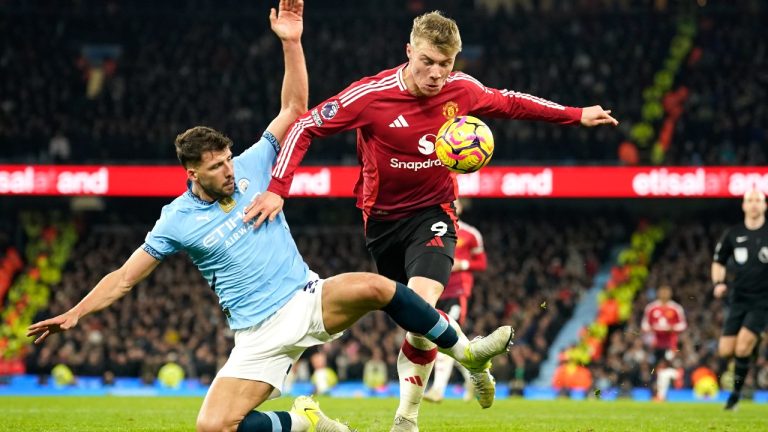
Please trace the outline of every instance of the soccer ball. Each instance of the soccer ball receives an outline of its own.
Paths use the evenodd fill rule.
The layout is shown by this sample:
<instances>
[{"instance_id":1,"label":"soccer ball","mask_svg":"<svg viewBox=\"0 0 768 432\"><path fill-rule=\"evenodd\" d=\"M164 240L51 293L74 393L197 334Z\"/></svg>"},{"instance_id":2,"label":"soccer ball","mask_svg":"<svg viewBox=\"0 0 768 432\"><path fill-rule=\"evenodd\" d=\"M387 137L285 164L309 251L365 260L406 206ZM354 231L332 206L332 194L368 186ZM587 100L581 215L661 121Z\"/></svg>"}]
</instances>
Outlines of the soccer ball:
<instances>
[{"instance_id":1,"label":"soccer ball","mask_svg":"<svg viewBox=\"0 0 768 432\"><path fill-rule=\"evenodd\" d=\"M460 116L449 120L439 129L435 144L435 151L438 158L445 167L454 172L461 173L469 173L477 171L488 164L494 151L494 142L492 134L489 128L483 121L471 116Z\"/></svg>"}]
</instances>

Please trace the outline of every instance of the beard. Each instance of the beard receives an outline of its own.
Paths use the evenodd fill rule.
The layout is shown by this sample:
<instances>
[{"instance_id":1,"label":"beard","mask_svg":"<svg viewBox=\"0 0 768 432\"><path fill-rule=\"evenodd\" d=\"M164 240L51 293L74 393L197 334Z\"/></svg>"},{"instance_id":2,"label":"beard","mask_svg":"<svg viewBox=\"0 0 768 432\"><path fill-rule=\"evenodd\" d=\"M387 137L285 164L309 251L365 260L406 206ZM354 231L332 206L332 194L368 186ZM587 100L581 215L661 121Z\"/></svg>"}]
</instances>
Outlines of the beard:
<instances>
[{"instance_id":1,"label":"beard","mask_svg":"<svg viewBox=\"0 0 768 432\"><path fill-rule=\"evenodd\" d=\"M222 186L218 188L210 185L207 185L201 182L197 182L200 187L207 195L215 200L219 200L223 198L231 197L234 193L234 186L231 192L226 191Z\"/></svg>"}]
</instances>

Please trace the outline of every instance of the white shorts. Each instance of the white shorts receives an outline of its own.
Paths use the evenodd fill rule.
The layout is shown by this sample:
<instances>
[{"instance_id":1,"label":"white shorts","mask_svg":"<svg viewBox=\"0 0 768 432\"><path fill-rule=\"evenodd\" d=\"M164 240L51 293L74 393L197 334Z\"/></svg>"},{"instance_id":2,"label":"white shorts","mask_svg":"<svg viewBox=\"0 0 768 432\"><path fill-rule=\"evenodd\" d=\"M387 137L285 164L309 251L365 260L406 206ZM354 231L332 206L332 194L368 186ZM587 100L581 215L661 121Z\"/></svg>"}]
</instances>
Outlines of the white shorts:
<instances>
[{"instance_id":1,"label":"white shorts","mask_svg":"<svg viewBox=\"0 0 768 432\"><path fill-rule=\"evenodd\" d=\"M235 331L235 345L226 363L218 373L216 377L229 377L266 382L275 387L269 399L281 396L285 378L293 364L307 348L325 343L339 338L343 332L331 335L326 332L322 318L322 297L323 279L311 279L303 289L297 292L282 308L258 325L248 328Z\"/></svg>"}]
</instances>

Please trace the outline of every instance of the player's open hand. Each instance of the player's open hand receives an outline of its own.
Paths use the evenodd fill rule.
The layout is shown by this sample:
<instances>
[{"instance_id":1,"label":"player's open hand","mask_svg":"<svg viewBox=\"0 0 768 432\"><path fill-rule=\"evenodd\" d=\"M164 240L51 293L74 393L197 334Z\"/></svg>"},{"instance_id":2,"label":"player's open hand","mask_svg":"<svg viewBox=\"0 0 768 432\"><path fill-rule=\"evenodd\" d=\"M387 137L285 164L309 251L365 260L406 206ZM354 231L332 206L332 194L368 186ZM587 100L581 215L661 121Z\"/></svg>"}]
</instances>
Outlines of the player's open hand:
<instances>
[{"instance_id":1,"label":"player's open hand","mask_svg":"<svg viewBox=\"0 0 768 432\"><path fill-rule=\"evenodd\" d=\"M616 119L611 116L611 110L604 110L600 105L594 105L596 106L584 107L582 110L581 125L589 127L604 125L611 125L616 126L620 123Z\"/></svg>"},{"instance_id":2,"label":"player's open hand","mask_svg":"<svg viewBox=\"0 0 768 432\"><path fill-rule=\"evenodd\" d=\"M76 326L78 322L78 317L70 311L58 316L42 321L33 324L28 327L27 336L30 337L37 337L34 342L36 344L43 342L49 335L65 331L70 329Z\"/></svg>"},{"instance_id":3,"label":"player's open hand","mask_svg":"<svg viewBox=\"0 0 768 432\"><path fill-rule=\"evenodd\" d=\"M273 32L283 41L299 41L301 37L303 29L303 10L304 4L303 0L280 0L278 12L272 7L269 18Z\"/></svg>"},{"instance_id":4,"label":"player's open hand","mask_svg":"<svg viewBox=\"0 0 768 432\"><path fill-rule=\"evenodd\" d=\"M255 218L254 229L258 228L268 217L270 222L274 220L283 208L284 201L282 197L270 191L265 191L246 207L246 212L243 219L246 223Z\"/></svg>"}]
</instances>

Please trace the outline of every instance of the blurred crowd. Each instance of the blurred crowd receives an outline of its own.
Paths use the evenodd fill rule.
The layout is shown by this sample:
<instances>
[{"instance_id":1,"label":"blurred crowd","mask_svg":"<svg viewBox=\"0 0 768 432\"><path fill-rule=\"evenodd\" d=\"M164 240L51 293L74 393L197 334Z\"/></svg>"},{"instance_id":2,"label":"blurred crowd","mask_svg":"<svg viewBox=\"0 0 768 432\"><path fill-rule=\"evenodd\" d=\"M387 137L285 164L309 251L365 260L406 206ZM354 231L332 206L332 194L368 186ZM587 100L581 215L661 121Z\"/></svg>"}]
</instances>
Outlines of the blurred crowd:
<instances>
[{"instance_id":1,"label":"blurred crowd","mask_svg":"<svg viewBox=\"0 0 768 432\"><path fill-rule=\"evenodd\" d=\"M0 131L1 160L27 163L129 161L174 163L173 137L191 125L206 124L229 133L240 150L255 140L278 110L283 58L277 38L268 30L267 4L209 0L154 2L143 1L38 1L0 0ZM660 0L475 0L427 1L417 0L306 3L304 42L310 76L310 104L315 105L360 78L405 62L405 46L413 16L437 7L458 20L465 45L457 66L491 87L514 89L570 105L583 106L598 103L613 110L622 123L617 129L588 130L522 122L490 121L498 144L494 160L506 163L618 163L617 149L641 114L642 92L662 65L681 12L677 3ZM685 69L679 79L690 87L691 95L666 163L765 163L766 109L760 105L766 85L766 39L758 35L767 13L761 3L712 1L699 11L701 60L697 68ZM356 163L353 132L317 142L306 158L313 163Z\"/></svg>"},{"instance_id":2,"label":"blurred crowd","mask_svg":"<svg viewBox=\"0 0 768 432\"><path fill-rule=\"evenodd\" d=\"M514 210L475 202L464 215L483 234L489 269L477 275L464 330L469 337L486 334L500 324L511 324L516 330L515 346L508 355L496 359L493 374L516 394L539 376L541 364L549 354L549 347L602 266L610 263L612 247L627 241L629 229L622 216L550 210L545 215L532 208L518 216ZM109 309L82 319L77 330L53 336L44 344L34 347L26 359L27 372L46 378L57 364L67 365L75 375L100 376L108 383L116 376L139 377L148 384L154 382L162 365L170 362L180 365L186 377L209 383L228 356L234 342L213 293L186 256L171 256L145 281ZM632 313L626 323L611 326L599 359L587 365L593 389L627 394L633 388L655 389L661 358L657 358L651 336L640 328L644 308L657 297L657 289L665 284L673 288L673 299L682 305L689 325L680 335L679 348L668 353L664 363L679 372L671 386L692 388L695 374L703 368L718 375L717 347L727 303L713 298L709 272L714 244L727 226L717 216L709 222L685 222L673 226L655 251L645 284L633 302ZM83 232L59 283L52 287L49 305L36 316L40 319L61 313L77 303L104 274L117 267L139 245L152 223L133 214L133 219L115 212L80 222ZM387 380L396 379L396 358L404 333L381 311L366 315L338 341L309 350L294 368L296 380L309 380L315 371L328 367L339 381L363 380L367 370L374 369ZM298 246L310 268L325 277L348 271L375 271L374 266L366 250L360 226L347 218L353 213L335 212L331 205L324 211L296 211L296 215L313 213L313 221L297 220L291 226ZM768 389L768 343L763 341L758 351L757 368L748 376L746 389ZM729 389L731 373L726 372L720 381L721 388ZM322 222L335 213L340 226ZM462 380L457 372L453 381Z\"/></svg>"},{"instance_id":3,"label":"blurred crowd","mask_svg":"<svg viewBox=\"0 0 768 432\"><path fill-rule=\"evenodd\" d=\"M536 377L550 345L607 255L607 248L625 235L623 226L605 219L576 218L563 225L561 219L521 217L510 221L503 213L483 213L482 219L470 220L484 233L489 266L487 272L478 274L464 331L470 336L485 334L504 322L516 327L516 344L512 354L497 361L494 371L500 381L512 383L519 388ZM153 382L160 367L167 362L175 362L183 368L186 376L208 383L226 359L234 342L213 293L185 255L169 258L144 282L110 308L80 320L78 330L52 336L46 343L36 347L26 360L28 373L47 376L56 364L65 364L77 375L102 376L107 383L116 376L140 377L147 383ZM140 244L150 224L111 223L88 224L58 285L53 287L48 309L40 312L38 319L58 314L73 306L107 272L117 267ZM337 373L340 380L361 380L367 363L382 362L388 379L396 379L396 359L404 334L383 312L376 312L366 316L349 330L341 340L307 352L296 368L300 379L307 379L315 369L326 365ZM359 226L352 226L330 229L315 225L294 224L293 230L299 248L310 267L324 277L346 271L373 270Z\"/></svg>"},{"instance_id":4,"label":"blurred crowd","mask_svg":"<svg viewBox=\"0 0 768 432\"><path fill-rule=\"evenodd\" d=\"M100 313L83 318L78 324L79 330L60 335L54 335L51 340L37 347L33 355L27 359L27 373L47 375L56 364L65 364L77 375L104 376L107 383L116 376L140 377L148 383L154 382L160 367L170 360L179 363L189 376L198 377L208 384L232 348L232 342L225 332L227 325L222 312L217 306L215 296L198 272L190 271L191 264L185 256L174 256L167 259L150 277L112 307ZM107 273L116 269L141 244L148 227L139 228L118 224L96 227L83 236L75 249L59 284L53 287L48 308L38 314L40 318L58 315L70 309Z\"/></svg>"},{"instance_id":5,"label":"blurred crowd","mask_svg":"<svg viewBox=\"0 0 768 432\"><path fill-rule=\"evenodd\" d=\"M648 276L646 288L634 300L632 318L624 325L614 327L607 340L603 359L590 365L596 388L606 389L612 387L627 391L634 387L654 388L656 384L656 372L661 360L681 372L672 386L689 388L693 387L694 372L702 366L717 374L725 372L720 379L720 388L732 389L732 372L718 370L717 342L721 333L727 302L713 297L710 271L715 244L727 227L723 222L687 222L674 227L657 250ZM689 326L679 335L679 351L668 353L666 359L654 358L651 335L642 331L641 324L644 307L656 298L656 289L666 283L673 289L673 299L683 307ZM748 376L745 388L768 389L768 344L764 338L757 353L757 366Z\"/></svg>"},{"instance_id":6,"label":"blurred crowd","mask_svg":"<svg viewBox=\"0 0 768 432\"><path fill-rule=\"evenodd\" d=\"M768 109L763 102L768 98L768 38L756 36L768 16L764 14L750 17L738 14L725 14L703 17L700 21L697 45L700 49L701 59L683 75L682 82L691 92L687 105L675 131L674 145L670 149L670 158L682 164L699 165L765 165L768 161L768 128Z\"/></svg>"}]
</instances>

